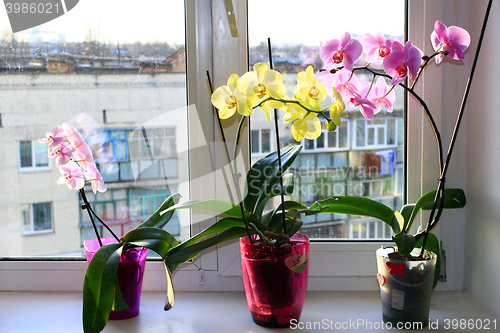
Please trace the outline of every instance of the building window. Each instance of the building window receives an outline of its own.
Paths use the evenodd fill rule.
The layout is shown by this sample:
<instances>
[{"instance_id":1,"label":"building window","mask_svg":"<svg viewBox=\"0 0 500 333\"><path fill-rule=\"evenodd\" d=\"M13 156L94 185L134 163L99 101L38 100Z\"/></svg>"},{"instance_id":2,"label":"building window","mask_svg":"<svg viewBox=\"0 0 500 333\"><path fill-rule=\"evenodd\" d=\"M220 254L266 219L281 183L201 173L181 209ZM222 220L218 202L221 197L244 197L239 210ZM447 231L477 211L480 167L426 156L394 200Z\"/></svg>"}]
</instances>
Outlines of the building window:
<instances>
[{"instance_id":1,"label":"building window","mask_svg":"<svg viewBox=\"0 0 500 333\"><path fill-rule=\"evenodd\" d=\"M38 142L37 140L24 141L19 141L20 169L24 171L37 171L45 170L49 169L49 163L48 159L46 155L47 150L47 146Z\"/></svg>"},{"instance_id":2,"label":"building window","mask_svg":"<svg viewBox=\"0 0 500 333\"><path fill-rule=\"evenodd\" d=\"M135 129L129 133L129 150L130 160L147 160L165 158L176 154L176 127L165 127L166 128L143 129L145 128Z\"/></svg>"},{"instance_id":3,"label":"building window","mask_svg":"<svg viewBox=\"0 0 500 333\"><path fill-rule=\"evenodd\" d=\"M251 133L251 152L255 154L264 153L269 153L271 150L271 133L270 129L260 129L256 130L252 130Z\"/></svg>"},{"instance_id":4,"label":"building window","mask_svg":"<svg viewBox=\"0 0 500 333\"><path fill-rule=\"evenodd\" d=\"M99 136L100 142L93 144L93 152L95 160L98 162L115 161L115 162L126 161L128 160L128 136L126 130L107 130L102 132Z\"/></svg>"},{"instance_id":5,"label":"building window","mask_svg":"<svg viewBox=\"0 0 500 333\"><path fill-rule=\"evenodd\" d=\"M22 220L22 228L23 234L31 234L49 232L53 231L52 222L52 206L51 202L46 202L42 203L24 204L21 206Z\"/></svg>"},{"instance_id":6,"label":"building window","mask_svg":"<svg viewBox=\"0 0 500 333\"><path fill-rule=\"evenodd\" d=\"M398 128L400 123L397 118L380 118L369 121L365 119L355 119L356 127L356 138L354 141L356 145L355 148L375 148L394 147L398 145Z\"/></svg>"},{"instance_id":7,"label":"building window","mask_svg":"<svg viewBox=\"0 0 500 333\"><path fill-rule=\"evenodd\" d=\"M349 121L342 121L340 126L333 132L330 132L326 130L324 123L322 123L322 131L321 135L317 139L313 140L304 139L302 143L304 148L304 152L311 151L320 151L322 150L327 151L344 150L349 149L348 132L349 125Z\"/></svg>"},{"instance_id":8,"label":"building window","mask_svg":"<svg viewBox=\"0 0 500 333\"><path fill-rule=\"evenodd\" d=\"M176 127L165 127L165 128L143 129L145 128L131 129L120 129L106 130L99 134L96 139L92 140L93 153L105 182L112 182L131 181L141 179L157 179L178 178L178 168L176 140Z\"/></svg>"},{"instance_id":9,"label":"building window","mask_svg":"<svg viewBox=\"0 0 500 333\"><path fill-rule=\"evenodd\" d=\"M94 195L89 194L88 197L93 209L101 219L105 221L119 237L124 235L129 231L136 227L143 221L155 212L156 210L170 194L169 188L152 189L142 188L125 188L123 189L109 189L105 192ZM80 223L82 243L86 239L95 237L92 224L87 212L80 209ZM180 236L180 226L177 214L174 214L165 228L165 230L176 236ZM98 223L98 229L102 235L103 229ZM84 202L80 199L80 205Z\"/></svg>"}]
</instances>

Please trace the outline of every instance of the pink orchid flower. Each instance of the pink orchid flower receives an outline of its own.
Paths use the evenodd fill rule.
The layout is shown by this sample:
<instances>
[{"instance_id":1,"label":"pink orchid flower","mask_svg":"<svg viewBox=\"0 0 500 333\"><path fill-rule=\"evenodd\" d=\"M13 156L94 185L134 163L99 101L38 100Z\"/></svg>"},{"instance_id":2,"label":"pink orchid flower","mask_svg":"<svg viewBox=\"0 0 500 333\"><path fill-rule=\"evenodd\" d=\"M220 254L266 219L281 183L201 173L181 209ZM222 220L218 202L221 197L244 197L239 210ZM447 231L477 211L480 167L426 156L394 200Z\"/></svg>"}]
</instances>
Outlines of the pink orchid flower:
<instances>
[{"instance_id":1,"label":"pink orchid flower","mask_svg":"<svg viewBox=\"0 0 500 333\"><path fill-rule=\"evenodd\" d=\"M340 93L344 100L348 100L352 96L352 92L360 92L361 84L357 76L350 72L346 69L342 69L334 74L328 74L323 81L323 85L328 88L327 90L327 94L333 97L333 89L329 89L334 86L336 90L341 92Z\"/></svg>"},{"instance_id":2,"label":"pink orchid flower","mask_svg":"<svg viewBox=\"0 0 500 333\"><path fill-rule=\"evenodd\" d=\"M395 39L393 40L391 40L391 52L394 51L402 51L404 47L404 46L399 40Z\"/></svg>"},{"instance_id":3,"label":"pink orchid flower","mask_svg":"<svg viewBox=\"0 0 500 333\"><path fill-rule=\"evenodd\" d=\"M453 59L458 60L464 59L463 52L467 49L470 44L470 35L465 29L455 26L446 27L442 22L436 20L434 30L431 34L431 42L435 51L443 50L448 52L448 56ZM438 54L435 58L437 65L443 60L444 56L443 54Z\"/></svg>"},{"instance_id":4,"label":"pink orchid flower","mask_svg":"<svg viewBox=\"0 0 500 333\"><path fill-rule=\"evenodd\" d=\"M61 126L65 131L66 136L69 142L77 149L81 146L85 145L86 147L86 144L83 138L78 132L76 128L67 123L63 123Z\"/></svg>"},{"instance_id":5,"label":"pink orchid flower","mask_svg":"<svg viewBox=\"0 0 500 333\"><path fill-rule=\"evenodd\" d=\"M47 155L50 158L55 158L56 162L56 166L59 167L66 164L70 161L75 150L75 149L69 142L65 137L64 140L57 145L50 149Z\"/></svg>"},{"instance_id":6,"label":"pink orchid flower","mask_svg":"<svg viewBox=\"0 0 500 333\"><path fill-rule=\"evenodd\" d=\"M421 51L409 41L406 43L401 51L396 50L392 52L386 57L384 58L383 67L387 74L393 77L391 84L394 85L401 83L409 74L411 79L415 79L421 64Z\"/></svg>"},{"instance_id":7,"label":"pink orchid flower","mask_svg":"<svg viewBox=\"0 0 500 333\"><path fill-rule=\"evenodd\" d=\"M369 99L372 103L376 107L374 111L377 113L381 110L384 106L387 112L393 112L393 106L395 99L396 95L394 89L386 83L385 78L379 77L376 82L371 89L368 95L367 99ZM368 87L363 90L361 95L365 95Z\"/></svg>"},{"instance_id":8,"label":"pink orchid flower","mask_svg":"<svg viewBox=\"0 0 500 333\"><path fill-rule=\"evenodd\" d=\"M97 192L104 192L106 191L106 187L101 175L96 166L94 162L87 164L87 169L85 170L85 174L87 181L90 181L92 186L92 190L95 195L96 193Z\"/></svg>"},{"instance_id":9,"label":"pink orchid flower","mask_svg":"<svg viewBox=\"0 0 500 333\"><path fill-rule=\"evenodd\" d=\"M88 164L93 162L94 160L91 152L89 147L85 144L76 148L73 154L73 157L76 162L78 162L83 169L87 169Z\"/></svg>"},{"instance_id":10,"label":"pink orchid flower","mask_svg":"<svg viewBox=\"0 0 500 333\"><path fill-rule=\"evenodd\" d=\"M49 144L48 146L48 150L50 150L64 141L66 141L66 134L63 128L59 125L57 125L50 130L50 132L46 133L46 137L42 139L37 140L43 144Z\"/></svg>"},{"instance_id":11,"label":"pink orchid flower","mask_svg":"<svg viewBox=\"0 0 500 333\"><path fill-rule=\"evenodd\" d=\"M385 38L384 34L378 32L373 35L368 34L361 37L360 41L367 56L366 59L368 62L372 62L376 61L379 57L384 58L390 54L392 50L392 45L393 41Z\"/></svg>"},{"instance_id":12,"label":"pink orchid flower","mask_svg":"<svg viewBox=\"0 0 500 333\"><path fill-rule=\"evenodd\" d=\"M363 98L357 93L353 93L353 97L351 97L350 101L355 107L359 107L362 114L365 118L369 120L373 119L376 107L372 102L367 99Z\"/></svg>"},{"instance_id":13,"label":"pink orchid flower","mask_svg":"<svg viewBox=\"0 0 500 333\"><path fill-rule=\"evenodd\" d=\"M325 63L325 68L334 68L342 66L347 70L352 71L354 62L362 55L363 48L360 42L354 39L352 39L349 33L345 32L340 38L331 40L322 45L320 49L320 56Z\"/></svg>"},{"instance_id":14,"label":"pink orchid flower","mask_svg":"<svg viewBox=\"0 0 500 333\"><path fill-rule=\"evenodd\" d=\"M73 189L79 189L83 188L85 181L81 169L79 165L73 161L70 161L64 165L59 166L59 169L62 175L57 182L59 184L66 184L68 188Z\"/></svg>"}]
</instances>

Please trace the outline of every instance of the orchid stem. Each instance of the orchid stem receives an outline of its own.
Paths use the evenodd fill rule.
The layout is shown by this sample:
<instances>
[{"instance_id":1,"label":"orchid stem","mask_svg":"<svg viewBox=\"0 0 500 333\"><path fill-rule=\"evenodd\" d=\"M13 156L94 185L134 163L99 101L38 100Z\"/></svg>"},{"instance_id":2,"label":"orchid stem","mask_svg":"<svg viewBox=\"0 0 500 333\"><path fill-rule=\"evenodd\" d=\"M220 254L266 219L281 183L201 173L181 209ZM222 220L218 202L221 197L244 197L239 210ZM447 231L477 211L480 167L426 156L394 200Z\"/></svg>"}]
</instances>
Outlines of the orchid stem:
<instances>
[{"instance_id":1,"label":"orchid stem","mask_svg":"<svg viewBox=\"0 0 500 333\"><path fill-rule=\"evenodd\" d=\"M242 216L249 239L252 245L255 242L251 236L251 235L243 204L242 195L239 186L239 174L235 173L230 157L226 139L225 134L219 114L219 110L214 107L216 117L218 121L218 125L221 135L223 143L225 150L226 157L229 165L231 174L237 197ZM212 83L209 71L206 69L206 73L208 81L211 94L214 92ZM237 133L239 133L241 128L239 128ZM240 124L244 121L242 120Z\"/></svg>"},{"instance_id":2,"label":"orchid stem","mask_svg":"<svg viewBox=\"0 0 500 333\"><path fill-rule=\"evenodd\" d=\"M436 199L439 194L441 188L442 191L441 200L441 206L437 217L433 221L433 217L437 204L437 200L435 199L429 220L426 228L424 232L424 238L420 255L422 255L424 251L428 234L436 224L442 208L444 200L444 186L445 178L459 129L465 108L474 74L477 64L489 16L492 4L492 0L489 0L486 11L476 51L468 81L466 87L457 119L448 151L445 164L441 171L440 180L436 195Z\"/></svg>"},{"instance_id":3,"label":"orchid stem","mask_svg":"<svg viewBox=\"0 0 500 333\"><path fill-rule=\"evenodd\" d=\"M82 205L82 209L86 209L88 213L92 223L98 240L101 247L102 247L102 244L100 236L98 232L97 227L94 220L94 216L111 234L117 241L117 242L121 242L120 241L118 237L109 227L95 212L92 208L86 196L84 189L83 188L79 190L83 201L84 201L84 205Z\"/></svg>"},{"instance_id":4,"label":"orchid stem","mask_svg":"<svg viewBox=\"0 0 500 333\"><path fill-rule=\"evenodd\" d=\"M282 213L283 217L282 221L283 227L283 231L285 234L287 230L286 225L286 219L284 197L283 171L282 164L280 149L280 142L279 133L278 118L277 109L274 109L274 118L276 137L277 149L279 173L279 179L281 190L280 196L282 208ZM270 38L268 38L268 49L269 55L270 69L273 69L272 53L271 42Z\"/></svg>"},{"instance_id":5,"label":"orchid stem","mask_svg":"<svg viewBox=\"0 0 500 333\"><path fill-rule=\"evenodd\" d=\"M84 201L84 205L82 205L81 209L87 210L87 214L88 213L94 229L94 231L98 240L100 247L103 245L101 239L95 222L92 214L89 208L90 208L90 204L88 201L83 188L79 190L83 201Z\"/></svg>"}]
</instances>

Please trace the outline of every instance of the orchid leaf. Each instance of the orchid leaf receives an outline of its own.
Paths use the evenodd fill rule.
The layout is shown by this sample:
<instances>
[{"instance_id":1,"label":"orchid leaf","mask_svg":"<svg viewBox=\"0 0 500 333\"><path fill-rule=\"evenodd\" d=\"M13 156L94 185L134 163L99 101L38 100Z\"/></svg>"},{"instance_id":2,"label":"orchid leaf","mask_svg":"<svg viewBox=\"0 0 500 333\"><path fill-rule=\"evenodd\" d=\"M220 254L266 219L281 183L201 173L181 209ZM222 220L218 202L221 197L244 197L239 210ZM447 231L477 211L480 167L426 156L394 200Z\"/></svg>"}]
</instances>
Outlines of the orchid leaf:
<instances>
[{"instance_id":1,"label":"orchid leaf","mask_svg":"<svg viewBox=\"0 0 500 333\"><path fill-rule=\"evenodd\" d=\"M178 241L169 233L162 229L154 228L139 228L131 231L124 236L123 239L127 244L138 247L145 247L157 253L165 260L168 255L168 251L173 247L178 245ZM165 270L166 270L167 286L167 293L165 305L164 307L165 311L169 310L173 307L175 298L173 283L170 270L164 260Z\"/></svg>"},{"instance_id":2,"label":"orchid leaf","mask_svg":"<svg viewBox=\"0 0 500 333\"><path fill-rule=\"evenodd\" d=\"M165 211L168 208L177 203L182 196L178 192L167 197L165 200L155 212L137 227L139 228L146 227L150 227L163 228L169 221L174 213L174 211L167 212L167 213L162 215L161 212Z\"/></svg>"},{"instance_id":3,"label":"orchid leaf","mask_svg":"<svg viewBox=\"0 0 500 333\"><path fill-rule=\"evenodd\" d=\"M421 196L415 205L408 220L406 225L403 230L407 232L409 231L415 218L420 210L430 210L432 209L436 194L436 190L428 192ZM448 188L444 190L444 203L443 207L449 209L457 208L461 208L465 207L466 203L466 197L464 191L461 189L452 188ZM440 207L440 199L438 199L437 207Z\"/></svg>"},{"instance_id":4,"label":"orchid leaf","mask_svg":"<svg viewBox=\"0 0 500 333\"><path fill-rule=\"evenodd\" d=\"M405 232L400 232L400 233L392 237L398 248L398 253L403 256L406 256L410 254L413 250L415 248L416 240L414 236L406 234Z\"/></svg>"},{"instance_id":5,"label":"orchid leaf","mask_svg":"<svg viewBox=\"0 0 500 333\"><path fill-rule=\"evenodd\" d=\"M437 238L433 233L429 233L428 236L425 247L426 250L435 253L437 257L435 272L433 286L433 290L436 287L439 280L441 265L441 254L439 244L439 242ZM423 241L423 237L422 237L416 242L415 247L420 248L422 247Z\"/></svg>"},{"instance_id":6,"label":"orchid leaf","mask_svg":"<svg viewBox=\"0 0 500 333\"><path fill-rule=\"evenodd\" d=\"M282 215L282 203L278 207L271 211L271 215L268 220L268 221L265 225L265 230L275 232L278 230L283 230L282 221L283 220ZM293 201L285 201L284 203L285 211L289 212L291 210L297 211L298 210L307 209L308 207L299 202ZM294 217L289 215L292 219Z\"/></svg>"},{"instance_id":7,"label":"orchid leaf","mask_svg":"<svg viewBox=\"0 0 500 333\"><path fill-rule=\"evenodd\" d=\"M159 254L162 258L166 257L169 250L179 244L177 240L171 234L166 231L162 229L154 228L139 228L133 230L128 233L123 237L123 241L133 246L138 247L144 247L150 249L155 252Z\"/></svg>"},{"instance_id":8,"label":"orchid leaf","mask_svg":"<svg viewBox=\"0 0 500 333\"><path fill-rule=\"evenodd\" d=\"M220 232L224 232L230 229L236 229L245 231L242 236L247 234L245 225L243 220L234 218L225 218L216 222L206 229L194 236L173 248L169 252L166 259L166 263L181 263L187 260L194 258L199 252L192 256L190 252L194 246L201 242L207 241L214 234ZM174 258L178 258L183 257L189 258L182 261L180 261ZM171 270L175 270L170 266L169 266ZM193 253L197 252L196 248Z\"/></svg>"},{"instance_id":9,"label":"orchid leaf","mask_svg":"<svg viewBox=\"0 0 500 333\"><path fill-rule=\"evenodd\" d=\"M116 276L123 246L121 243L111 243L103 246L97 251L88 266L84 281L83 294L83 327L85 333L94 333L101 332L107 322L113 303L115 288L120 288L116 284Z\"/></svg>"},{"instance_id":10,"label":"orchid leaf","mask_svg":"<svg viewBox=\"0 0 500 333\"><path fill-rule=\"evenodd\" d=\"M302 227L303 223L304 222L296 220L294 225L293 229L292 229L286 234L290 237L296 233L297 233L300 228Z\"/></svg>"},{"instance_id":11,"label":"orchid leaf","mask_svg":"<svg viewBox=\"0 0 500 333\"><path fill-rule=\"evenodd\" d=\"M172 206L165 210L160 213L165 214L169 212L173 211L177 209L188 209L186 208L195 209L200 209L214 212L238 218L242 218L241 208L239 206L227 201L219 200L206 200L202 201L186 201ZM245 214L248 218L250 216L247 211Z\"/></svg>"},{"instance_id":12,"label":"orchid leaf","mask_svg":"<svg viewBox=\"0 0 500 333\"><path fill-rule=\"evenodd\" d=\"M164 260L165 271L166 269L167 287L167 296L164 308L165 312L169 310L174 306L175 296L173 282L171 274L171 272L165 261Z\"/></svg>"},{"instance_id":13,"label":"orchid leaf","mask_svg":"<svg viewBox=\"0 0 500 333\"><path fill-rule=\"evenodd\" d=\"M254 215L257 211L260 205L273 190L279 181L279 173L278 152L272 152L263 158L257 161L250 169L247 174L246 181L246 195L244 199L244 209ZM282 169L283 173L289 168L302 149L302 146L298 145L289 145L281 150L280 157L281 155Z\"/></svg>"},{"instance_id":14,"label":"orchid leaf","mask_svg":"<svg viewBox=\"0 0 500 333\"><path fill-rule=\"evenodd\" d=\"M124 299L119 286L118 273L115 277L115 291L113 301L112 310L115 311L123 311L129 309L128 305Z\"/></svg>"},{"instance_id":15,"label":"orchid leaf","mask_svg":"<svg viewBox=\"0 0 500 333\"><path fill-rule=\"evenodd\" d=\"M269 193L265 199L259 202L254 213L255 216L261 216L265 206L270 199L277 196L280 196L282 191L280 183L278 182L274 189ZM287 196L292 195L294 188L294 177L293 173L288 173L283 176L283 187L284 189L283 194Z\"/></svg>"},{"instance_id":16,"label":"orchid leaf","mask_svg":"<svg viewBox=\"0 0 500 333\"><path fill-rule=\"evenodd\" d=\"M322 211L316 202L309 209L318 211L314 212L308 212L307 215L314 215L320 213L336 213L354 215L368 216L377 218L389 224L396 235L401 231L400 225L401 221L400 214L396 214L392 209L379 202L364 197L342 196L324 199L320 203L324 209Z\"/></svg>"},{"instance_id":17,"label":"orchid leaf","mask_svg":"<svg viewBox=\"0 0 500 333\"><path fill-rule=\"evenodd\" d=\"M408 230L406 230L406 228L410 220L410 218L414 210L415 206L415 204L406 204L401 208L400 213L403 217L404 221L403 231L408 232Z\"/></svg>"},{"instance_id":18,"label":"orchid leaf","mask_svg":"<svg viewBox=\"0 0 500 333\"><path fill-rule=\"evenodd\" d=\"M212 246L219 244L228 240L241 237L247 235L246 228L244 227L232 227L214 236L207 238L205 238L196 243L192 244L188 247L177 247L172 249L169 254L165 261L168 267L176 267L175 264L183 263L194 258L204 250Z\"/></svg>"}]
</instances>

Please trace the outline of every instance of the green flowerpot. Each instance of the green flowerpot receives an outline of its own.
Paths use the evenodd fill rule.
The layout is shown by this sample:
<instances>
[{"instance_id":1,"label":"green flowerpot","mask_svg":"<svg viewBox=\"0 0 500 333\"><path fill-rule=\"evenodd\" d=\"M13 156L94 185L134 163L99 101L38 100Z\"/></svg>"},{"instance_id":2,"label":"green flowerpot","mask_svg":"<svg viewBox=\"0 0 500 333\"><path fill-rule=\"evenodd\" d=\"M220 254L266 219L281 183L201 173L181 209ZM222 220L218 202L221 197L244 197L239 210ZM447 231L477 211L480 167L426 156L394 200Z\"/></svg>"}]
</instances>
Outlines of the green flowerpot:
<instances>
[{"instance_id":1,"label":"green flowerpot","mask_svg":"<svg viewBox=\"0 0 500 333\"><path fill-rule=\"evenodd\" d=\"M382 302L383 322L390 323L395 327L400 323L398 327L413 329L422 328L428 326L431 297L433 289L434 274L437 258L437 256L433 253L426 252L426 256L430 258L429 260L408 261L401 259L389 259L390 254L394 252L394 248L380 248L376 252L378 271L377 278L379 282ZM417 256L421 249L415 249L413 254Z\"/></svg>"}]
</instances>

